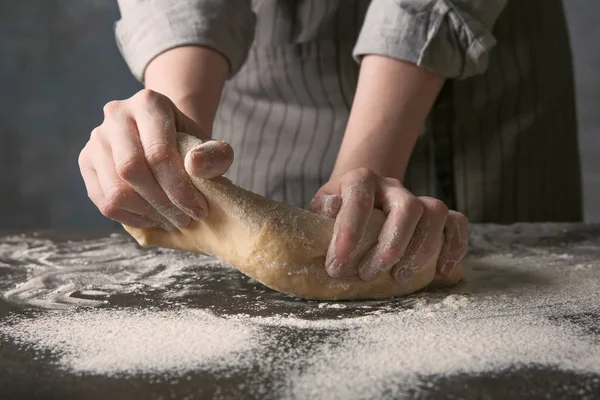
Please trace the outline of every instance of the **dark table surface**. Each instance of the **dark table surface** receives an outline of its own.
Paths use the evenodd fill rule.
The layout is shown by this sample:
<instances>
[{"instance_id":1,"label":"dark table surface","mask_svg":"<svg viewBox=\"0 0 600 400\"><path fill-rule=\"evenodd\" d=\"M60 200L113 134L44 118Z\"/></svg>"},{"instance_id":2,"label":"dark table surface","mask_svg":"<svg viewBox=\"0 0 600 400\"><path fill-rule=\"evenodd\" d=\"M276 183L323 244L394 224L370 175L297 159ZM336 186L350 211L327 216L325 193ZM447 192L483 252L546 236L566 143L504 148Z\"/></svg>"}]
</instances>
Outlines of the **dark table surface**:
<instances>
[{"instance_id":1,"label":"dark table surface","mask_svg":"<svg viewBox=\"0 0 600 400\"><path fill-rule=\"evenodd\" d=\"M0 399L132 399L171 398L282 398L281 392L269 391L269 383L281 378L267 369L249 369L223 378L202 370L186 372L185 379L170 380L144 375L113 377L96 374L73 373L61 367L52 354L43 354L0 334ZM96 233L40 232L36 233L0 235L0 295L0 325L20 317L32 318L49 312L48 308L71 310L82 305L105 309L132 308L169 308L164 293L173 288L144 286L134 291L118 291L99 300L74 287L62 289L60 284L52 281L46 291L36 288L15 293L14 288L29 279L32 270L41 271L45 268L66 270L77 265L87 265L82 277L95 267L119 262L118 258L107 257L112 251L121 257L117 246L133 246L131 239L120 233L111 235ZM487 373L423 377L425 384L416 389L403 392L384 391L373 398L466 399L568 399L600 399L600 374L562 370L559 366L521 365ZM184 307L209 310L217 314L232 314L241 313L252 316L267 316L291 314L308 320L353 318L364 314L364 309L389 311L410 309L412 297L373 302L346 303L341 307L325 307L319 302L302 300L274 292L234 271L226 269L195 269L193 278L203 289L179 298ZM511 260L528 259L574 267L584 265L590 270L600 271L600 225L580 225L544 224L540 225L516 225L509 227L475 226L472 233L470 257L476 259L496 254L510 254ZM596 347L600 346L600 303L582 315L558 315L561 320L579 321ZM191 260L190 256L169 250L152 249L139 251L149 252L157 257ZM459 284L456 288L443 289L417 295L440 298L453 293L464 293L466 289ZM286 340L300 343L305 339L301 330L287 332ZM264 390L259 394L243 382L260 382ZM158 271L141 271L144 278L164 271L164 266ZM324 399L334 397L334 393L325 390L317 396Z\"/></svg>"}]
</instances>

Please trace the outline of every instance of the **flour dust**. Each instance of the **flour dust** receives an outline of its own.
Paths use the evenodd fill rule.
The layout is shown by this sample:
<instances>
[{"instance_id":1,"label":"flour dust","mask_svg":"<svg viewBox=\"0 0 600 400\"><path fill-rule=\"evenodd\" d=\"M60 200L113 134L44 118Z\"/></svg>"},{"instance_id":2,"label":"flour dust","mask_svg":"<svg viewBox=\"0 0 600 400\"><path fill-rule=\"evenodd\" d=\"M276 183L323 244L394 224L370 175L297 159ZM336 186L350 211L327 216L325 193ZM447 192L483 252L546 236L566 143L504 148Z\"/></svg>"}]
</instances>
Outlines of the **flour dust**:
<instances>
[{"instance_id":1,"label":"flour dust","mask_svg":"<svg viewBox=\"0 0 600 400\"><path fill-rule=\"evenodd\" d=\"M358 399L398 398L428 390L427 384L460 375L472 376L491 375L528 368L571 372L591 377L592 386L580 398L589 398L600 389L600 263L595 240L582 240L565 250L560 243L539 245L539 237L551 237L557 230L525 233L496 228L473 236L474 250L466 267L466 280L455 287L419 293L406 298L371 302L315 302L299 300L261 288L258 284L213 259L164 250L141 250L122 235L63 244L36 237L11 237L0 239L0 276L11 276L13 281L2 290L4 298L34 311L30 315L10 314L0 318L0 339L9 340L41 356L50 352L57 367L75 374L181 376L198 371L218 377L252 372L253 384L244 386L252 395L265 398L266 386L272 398L297 399L321 398Z\"/></svg>"}]
</instances>

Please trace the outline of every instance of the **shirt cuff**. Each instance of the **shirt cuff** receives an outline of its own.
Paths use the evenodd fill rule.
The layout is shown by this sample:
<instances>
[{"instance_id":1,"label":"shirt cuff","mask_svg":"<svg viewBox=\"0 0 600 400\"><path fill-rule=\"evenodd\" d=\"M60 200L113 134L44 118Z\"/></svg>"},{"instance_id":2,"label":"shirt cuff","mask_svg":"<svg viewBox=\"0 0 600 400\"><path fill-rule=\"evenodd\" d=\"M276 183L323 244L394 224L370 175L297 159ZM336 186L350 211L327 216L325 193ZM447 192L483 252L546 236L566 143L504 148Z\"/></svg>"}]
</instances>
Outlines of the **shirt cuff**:
<instances>
[{"instance_id":1,"label":"shirt cuff","mask_svg":"<svg viewBox=\"0 0 600 400\"><path fill-rule=\"evenodd\" d=\"M150 61L160 54L173 48L191 45L210 47L227 57L230 67L230 77L234 75L242 66L246 59L253 40L256 20L249 1L199 0L172 1L167 0L118 0L122 17L116 24L115 29L117 44L131 71L138 80L143 82L145 70Z\"/></svg>"},{"instance_id":2,"label":"shirt cuff","mask_svg":"<svg viewBox=\"0 0 600 400\"><path fill-rule=\"evenodd\" d=\"M496 43L491 31L491 26L487 27L469 13L447 0L377 0L372 2L367 12L363 26L352 55L359 63L362 56L373 54L391 57L413 63L446 78L466 78L484 72L487 67L489 53ZM488 19L492 26L496 16Z\"/></svg>"}]
</instances>

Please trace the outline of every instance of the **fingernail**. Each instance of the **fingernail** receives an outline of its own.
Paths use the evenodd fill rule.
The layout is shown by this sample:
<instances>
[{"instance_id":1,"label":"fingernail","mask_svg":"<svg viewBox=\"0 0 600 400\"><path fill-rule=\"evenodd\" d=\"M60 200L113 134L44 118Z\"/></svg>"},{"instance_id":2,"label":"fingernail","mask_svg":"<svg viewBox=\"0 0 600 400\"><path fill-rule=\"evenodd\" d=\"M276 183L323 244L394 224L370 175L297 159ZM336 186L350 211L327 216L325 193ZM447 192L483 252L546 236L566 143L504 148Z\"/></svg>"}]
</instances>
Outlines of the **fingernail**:
<instances>
[{"instance_id":1,"label":"fingernail","mask_svg":"<svg viewBox=\"0 0 600 400\"><path fill-rule=\"evenodd\" d=\"M332 218L336 217L341 207L341 198L337 195L325 195L323 199L323 211L325 216Z\"/></svg>"},{"instance_id":2,"label":"fingernail","mask_svg":"<svg viewBox=\"0 0 600 400\"><path fill-rule=\"evenodd\" d=\"M197 149L192 152L192 157L201 157L203 162L199 164L197 163L194 164L194 171L196 175L200 175L202 176L211 174L214 168L216 163L219 161L218 154L213 148L209 147L202 147L204 148Z\"/></svg>"},{"instance_id":3,"label":"fingernail","mask_svg":"<svg viewBox=\"0 0 600 400\"><path fill-rule=\"evenodd\" d=\"M381 272L381 268L377 267L374 263L370 262L372 263L366 263L361 267L359 269L359 275L361 279L365 281L369 281L371 280L377 275Z\"/></svg>"},{"instance_id":4,"label":"fingernail","mask_svg":"<svg viewBox=\"0 0 600 400\"><path fill-rule=\"evenodd\" d=\"M447 277L451 274L454 269L456 265L456 262L452 261L446 261L440 270L440 274L445 277Z\"/></svg>"},{"instance_id":5,"label":"fingernail","mask_svg":"<svg viewBox=\"0 0 600 400\"><path fill-rule=\"evenodd\" d=\"M191 151L192 156L203 156L212 152L208 151L207 151L206 147L200 147L202 148L198 148Z\"/></svg>"},{"instance_id":6,"label":"fingernail","mask_svg":"<svg viewBox=\"0 0 600 400\"><path fill-rule=\"evenodd\" d=\"M202 207L198 206L193 209L194 215L194 217L193 218L199 221L204 219L206 216L206 209Z\"/></svg>"},{"instance_id":7,"label":"fingernail","mask_svg":"<svg viewBox=\"0 0 600 400\"><path fill-rule=\"evenodd\" d=\"M341 260L337 259L334 259L331 263L327 264L325 268L327 272L331 277L336 278L340 277L343 273L343 270L344 264Z\"/></svg>"}]
</instances>

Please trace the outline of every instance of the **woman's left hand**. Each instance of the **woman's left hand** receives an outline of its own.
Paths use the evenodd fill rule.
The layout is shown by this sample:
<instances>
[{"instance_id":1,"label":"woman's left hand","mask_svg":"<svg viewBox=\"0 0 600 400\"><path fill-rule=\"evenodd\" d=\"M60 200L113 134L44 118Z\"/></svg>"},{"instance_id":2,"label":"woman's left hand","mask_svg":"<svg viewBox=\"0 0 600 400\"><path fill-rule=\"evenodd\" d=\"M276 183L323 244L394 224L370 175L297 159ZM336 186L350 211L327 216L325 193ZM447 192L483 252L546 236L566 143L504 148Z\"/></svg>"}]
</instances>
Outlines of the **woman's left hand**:
<instances>
[{"instance_id":1,"label":"woman's left hand","mask_svg":"<svg viewBox=\"0 0 600 400\"><path fill-rule=\"evenodd\" d=\"M432 258L443 240L442 248L437 261L437 276L442 279L449 276L465 255L468 247L468 220L463 214L449 210L442 201L429 197L416 197L403 187L398 179L382 177L365 168L358 168L332 179L319 190L309 206L309 210L335 219L333 238L328 250L325 266L327 273L334 278L342 277L354 258L357 246L364 234L373 209L378 208L384 211L387 217L380 231L377 244L365 254L359 265L359 277L366 281L372 280L377 274L392 269L393 276L400 283L409 284L412 276Z\"/></svg>"}]
</instances>

